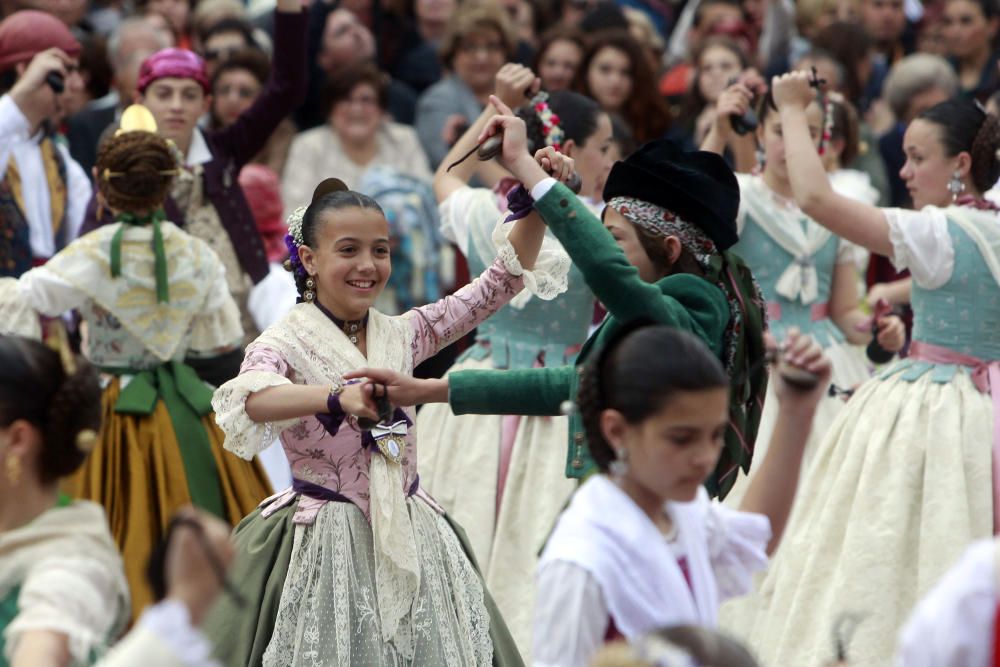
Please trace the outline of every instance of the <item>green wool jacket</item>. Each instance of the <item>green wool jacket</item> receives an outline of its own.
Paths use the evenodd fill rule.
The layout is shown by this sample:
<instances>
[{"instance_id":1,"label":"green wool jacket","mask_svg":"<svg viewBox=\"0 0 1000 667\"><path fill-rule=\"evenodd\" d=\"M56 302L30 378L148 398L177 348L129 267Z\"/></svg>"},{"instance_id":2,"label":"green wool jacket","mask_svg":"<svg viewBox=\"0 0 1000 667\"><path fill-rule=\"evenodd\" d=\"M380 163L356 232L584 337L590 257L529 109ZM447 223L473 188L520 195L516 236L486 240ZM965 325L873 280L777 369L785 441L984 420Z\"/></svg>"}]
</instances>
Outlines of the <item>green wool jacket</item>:
<instances>
[{"instance_id":1,"label":"green wool jacket","mask_svg":"<svg viewBox=\"0 0 1000 667\"><path fill-rule=\"evenodd\" d=\"M457 371L449 374L450 402L454 414L473 414L560 415L563 401L576 400L580 370L623 323L644 318L685 330L701 338L715 354L722 356L724 334L730 315L727 299L720 288L695 275L681 274L666 277L655 283L644 282L602 223L563 184L557 184L535 204L535 209L569 254L594 294L610 314L583 346L574 366L515 370ZM594 471L595 465L587 448L583 425L578 412L570 414L566 476L581 478Z\"/></svg>"}]
</instances>

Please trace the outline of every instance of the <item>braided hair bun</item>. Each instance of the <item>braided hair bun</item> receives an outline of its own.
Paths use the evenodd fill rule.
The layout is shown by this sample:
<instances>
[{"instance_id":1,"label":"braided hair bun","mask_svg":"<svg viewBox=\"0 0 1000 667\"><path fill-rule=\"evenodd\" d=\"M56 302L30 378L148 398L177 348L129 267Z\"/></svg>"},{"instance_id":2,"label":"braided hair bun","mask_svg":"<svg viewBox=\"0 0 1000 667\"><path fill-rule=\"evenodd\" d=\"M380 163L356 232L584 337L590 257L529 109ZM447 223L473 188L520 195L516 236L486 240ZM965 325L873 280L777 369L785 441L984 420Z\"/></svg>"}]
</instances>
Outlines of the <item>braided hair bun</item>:
<instances>
[{"instance_id":1,"label":"braided hair bun","mask_svg":"<svg viewBox=\"0 0 1000 667\"><path fill-rule=\"evenodd\" d=\"M83 462L101 425L101 391L97 371L82 358L75 358L75 371L67 375L60 354L38 341L13 336L0 336L0 427L5 427L18 420L28 421L40 431L43 443L38 459L39 478L43 484L49 484L74 472Z\"/></svg>"},{"instance_id":2,"label":"braided hair bun","mask_svg":"<svg viewBox=\"0 0 1000 667\"><path fill-rule=\"evenodd\" d=\"M976 189L982 193L990 189L1000 178L1000 160L998 160L997 153L1000 148L1000 120L994 114L986 113L983 121L973 141L971 152L972 162L971 175Z\"/></svg>"},{"instance_id":3,"label":"braided hair bun","mask_svg":"<svg viewBox=\"0 0 1000 667\"><path fill-rule=\"evenodd\" d=\"M130 131L112 137L103 142L99 148L96 163L98 188L110 208L120 211L148 211L160 208L168 195L178 164L175 152L166 140L149 131Z\"/></svg>"}]
</instances>

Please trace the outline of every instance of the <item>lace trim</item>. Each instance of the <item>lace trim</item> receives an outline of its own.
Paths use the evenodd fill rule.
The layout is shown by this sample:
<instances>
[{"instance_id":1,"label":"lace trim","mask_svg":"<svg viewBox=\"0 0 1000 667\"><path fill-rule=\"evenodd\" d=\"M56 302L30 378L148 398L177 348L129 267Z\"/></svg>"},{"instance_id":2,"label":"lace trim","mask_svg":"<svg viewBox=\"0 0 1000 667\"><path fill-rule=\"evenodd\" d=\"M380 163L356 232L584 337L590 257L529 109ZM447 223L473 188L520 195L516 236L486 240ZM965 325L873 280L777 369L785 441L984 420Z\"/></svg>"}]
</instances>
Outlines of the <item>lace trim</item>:
<instances>
[{"instance_id":1,"label":"lace trim","mask_svg":"<svg viewBox=\"0 0 1000 667\"><path fill-rule=\"evenodd\" d=\"M389 317L375 310L370 310L367 346L369 358L365 358L340 329L311 304L301 303L290 310L283 320L266 330L250 347L263 346L275 350L284 358L292 371L292 380L297 384L327 384L340 381L345 373L360 367L388 368L409 374L412 370L412 359L409 353L412 340L412 329L408 321L401 317Z\"/></svg>"},{"instance_id":2,"label":"lace trim","mask_svg":"<svg viewBox=\"0 0 1000 667\"><path fill-rule=\"evenodd\" d=\"M171 360L184 340L196 315L200 312L217 276L218 258L205 243L187 234L168 221L161 225L167 258L170 283L170 302L161 304L156 301L155 280L153 268L154 258L150 243L152 232L150 227L129 227L124 231L123 252L128 254L128 261L123 264L121 278L110 281L109 254L110 241L118 226L108 225L76 240L46 263L44 269L61 278L117 318L122 326L161 361Z\"/></svg>"},{"instance_id":3,"label":"lace trim","mask_svg":"<svg viewBox=\"0 0 1000 667\"><path fill-rule=\"evenodd\" d=\"M244 336L239 309L233 299L227 299L219 309L210 313L206 313L194 319L189 345L190 350L203 351L226 347L240 342Z\"/></svg>"},{"instance_id":4,"label":"lace trim","mask_svg":"<svg viewBox=\"0 0 1000 667\"><path fill-rule=\"evenodd\" d=\"M372 531L358 507L343 503L329 503L322 509L313 526L296 526L292 555L270 641L263 657L264 667L322 664L445 665L491 665L493 649L489 634L490 620L485 605L481 582L447 522L421 501L412 499L405 502L419 559L420 590L401 620L396 639L385 641L380 623L380 599L402 592L391 587L395 582L378 579L372 555L373 543ZM376 589L389 586L384 593Z\"/></svg>"},{"instance_id":5,"label":"lace trim","mask_svg":"<svg viewBox=\"0 0 1000 667\"><path fill-rule=\"evenodd\" d=\"M296 384L319 385L339 382L347 371L367 365L391 369L408 374L412 373L412 356L413 330L408 320L400 317L388 317L374 310L369 313L367 349L370 355L367 360L339 328L315 306L304 303L293 308L283 320L263 333L248 350L248 359L257 347L266 347L280 354L289 367L289 375ZM417 552L402 490L402 466L389 464L380 456L372 456L369 473L369 504L374 542L371 548L375 562L375 591L379 612L379 626L386 640L398 641L397 635L405 630L399 624L413 604L419 587L420 570L417 564ZM270 443L259 424L254 424L245 414L246 385L239 380L245 376L253 376L252 382L280 379L287 383L288 379L272 373L250 371L223 386L231 393L215 396L219 401L216 411L221 427L223 417L233 420L227 425L235 431L232 444L227 436L226 447L242 456L258 452ZM281 430L296 422L272 425ZM222 407L231 408L223 415Z\"/></svg>"},{"instance_id":6,"label":"lace trim","mask_svg":"<svg viewBox=\"0 0 1000 667\"><path fill-rule=\"evenodd\" d=\"M299 419L260 423L254 421L247 415L245 404L249 395L270 387L288 385L292 383L289 379L275 373L265 371L251 370L242 373L217 389L214 394L212 404L216 417L216 422L226 435L224 443L225 449L246 460L250 460L274 442L275 434L299 422Z\"/></svg>"},{"instance_id":7,"label":"lace trim","mask_svg":"<svg viewBox=\"0 0 1000 667\"><path fill-rule=\"evenodd\" d=\"M521 264L516 251L508 238L516 223L501 223L494 228L492 240L496 248L497 256L511 275L522 277L525 288L510 302L511 306L520 309L524 308L533 296L549 301L568 290L568 276L571 266L571 260L568 254L554 237L547 233L543 239L539 253L532 270L525 270Z\"/></svg>"}]
</instances>

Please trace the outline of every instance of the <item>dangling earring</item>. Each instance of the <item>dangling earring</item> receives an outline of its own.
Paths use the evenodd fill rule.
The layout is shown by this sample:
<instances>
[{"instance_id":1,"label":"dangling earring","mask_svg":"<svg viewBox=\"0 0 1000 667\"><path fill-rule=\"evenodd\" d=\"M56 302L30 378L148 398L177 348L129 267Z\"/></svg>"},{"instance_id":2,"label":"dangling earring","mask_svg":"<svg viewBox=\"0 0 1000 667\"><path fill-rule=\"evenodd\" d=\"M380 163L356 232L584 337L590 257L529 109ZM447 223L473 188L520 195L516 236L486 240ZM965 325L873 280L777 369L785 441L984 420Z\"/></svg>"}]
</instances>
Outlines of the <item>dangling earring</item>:
<instances>
[{"instance_id":1,"label":"dangling earring","mask_svg":"<svg viewBox=\"0 0 1000 667\"><path fill-rule=\"evenodd\" d=\"M952 201L955 201L961 193L965 191L966 187L965 183L961 179L961 174L956 169L948 183L948 190L952 195Z\"/></svg>"},{"instance_id":2,"label":"dangling earring","mask_svg":"<svg viewBox=\"0 0 1000 667\"><path fill-rule=\"evenodd\" d=\"M18 486L22 473L22 465L20 457L10 454L6 458L6 476L11 486Z\"/></svg>"},{"instance_id":3,"label":"dangling earring","mask_svg":"<svg viewBox=\"0 0 1000 667\"><path fill-rule=\"evenodd\" d=\"M758 168L758 169L763 170L766 160L766 153L762 147L758 146L755 150L755 156Z\"/></svg>"},{"instance_id":4,"label":"dangling earring","mask_svg":"<svg viewBox=\"0 0 1000 667\"><path fill-rule=\"evenodd\" d=\"M616 455L616 459L610 464L609 469L612 476L621 477L625 475L628 471L628 451L625 447L615 450Z\"/></svg>"},{"instance_id":5,"label":"dangling earring","mask_svg":"<svg viewBox=\"0 0 1000 667\"><path fill-rule=\"evenodd\" d=\"M303 299L307 302L312 302L315 298L315 281L311 276L306 279L305 284L306 288L303 294Z\"/></svg>"}]
</instances>

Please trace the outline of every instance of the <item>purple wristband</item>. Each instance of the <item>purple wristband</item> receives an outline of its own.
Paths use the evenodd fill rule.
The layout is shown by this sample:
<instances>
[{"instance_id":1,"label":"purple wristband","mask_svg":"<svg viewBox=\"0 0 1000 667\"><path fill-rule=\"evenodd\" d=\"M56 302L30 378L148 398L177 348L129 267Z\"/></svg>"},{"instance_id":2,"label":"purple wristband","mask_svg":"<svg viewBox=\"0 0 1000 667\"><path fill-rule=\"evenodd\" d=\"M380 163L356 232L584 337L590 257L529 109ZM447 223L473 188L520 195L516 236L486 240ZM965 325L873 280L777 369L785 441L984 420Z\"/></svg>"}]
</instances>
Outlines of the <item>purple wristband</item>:
<instances>
[{"instance_id":1,"label":"purple wristband","mask_svg":"<svg viewBox=\"0 0 1000 667\"><path fill-rule=\"evenodd\" d=\"M340 394L331 391L327 399L327 414L319 413L315 415L316 419L322 424L327 432L332 435L336 435L346 416L340 401Z\"/></svg>"},{"instance_id":2,"label":"purple wristband","mask_svg":"<svg viewBox=\"0 0 1000 667\"><path fill-rule=\"evenodd\" d=\"M534 206L535 201L528 190L522 184L518 184L507 193L508 207L509 215L505 218L504 222L509 223L523 218L530 214Z\"/></svg>"}]
</instances>

